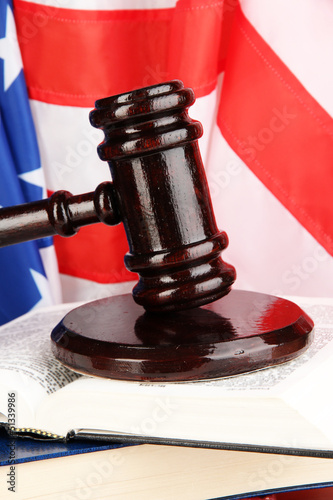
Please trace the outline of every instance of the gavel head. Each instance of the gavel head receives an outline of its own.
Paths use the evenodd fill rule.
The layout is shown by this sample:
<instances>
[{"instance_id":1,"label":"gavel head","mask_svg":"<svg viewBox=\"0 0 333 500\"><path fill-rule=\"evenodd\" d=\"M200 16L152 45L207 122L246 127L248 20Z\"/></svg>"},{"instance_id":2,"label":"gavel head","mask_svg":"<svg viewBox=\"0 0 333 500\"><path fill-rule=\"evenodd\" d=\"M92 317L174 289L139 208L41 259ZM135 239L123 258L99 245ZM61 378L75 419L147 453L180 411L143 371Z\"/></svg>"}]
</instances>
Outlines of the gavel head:
<instances>
[{"instance_id":1,"label":"gavel head","mask_svg":"<svg viewBox=\"0 0 333 500\"><path fill-rule=\"evenodd\" d=\"M235 278L235 269L221 260L220 253L228 244L226 233L218 231L216 224L197 140L202 134L202 125L188 116L188 108L195 100L193 90L184 88L182 82L176 80L99 100L90 115L91 125L104 130L105 139L98 148L99 156L109 164L119 211L124 225L129 245L129 251L125 257L125 264L128 269L139 274L139 281L133 290L134 301L151 311L167 311L196 307L217 299L228 293Z\"/></svg>"}]
</instances>

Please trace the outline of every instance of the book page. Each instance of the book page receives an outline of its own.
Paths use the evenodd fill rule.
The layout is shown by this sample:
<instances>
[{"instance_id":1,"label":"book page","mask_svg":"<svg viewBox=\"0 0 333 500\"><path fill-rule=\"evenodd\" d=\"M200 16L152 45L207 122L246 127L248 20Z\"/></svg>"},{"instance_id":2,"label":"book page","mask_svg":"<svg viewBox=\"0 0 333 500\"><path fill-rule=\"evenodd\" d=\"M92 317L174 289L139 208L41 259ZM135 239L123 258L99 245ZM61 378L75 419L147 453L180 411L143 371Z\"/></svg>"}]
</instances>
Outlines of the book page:
<instances>
[{"instance_id":1,"label":"book page","mask_svg":"<svg viewBox=\"0 0 333 500\"><path fill-rule=\"evenodd\" d=\"M309 313L315 318L317 318L314 344L313 348L319 347L316 356L310 357L309 362L304 364L296 371L292 375L289 379L281 383L278 388L279 388L281 396L291 407L296 408L299 413L306 416L307 420L322 430L329 439L333 442L333 402L331 397L333 380L333 301L328 299L323 299L320 304L313 304L308 307Z\"/></svg>"},{"instance_id":2,"label":"book page","mask_svg":"<svg viewBox=\"0 0 333 500\"><path fill-rule=\"evenodd\" d=\"M31 412L43 398L79 378L78 374L70 370L57 361L51 351L50 333L54 327L73 306L73 304L67 304L33 311L1 327L0 334L0 411L6 415L8 393L15 393L19 406L18 413L19 423L26 415L28 406Z\"/></svg>"}]
</instances>

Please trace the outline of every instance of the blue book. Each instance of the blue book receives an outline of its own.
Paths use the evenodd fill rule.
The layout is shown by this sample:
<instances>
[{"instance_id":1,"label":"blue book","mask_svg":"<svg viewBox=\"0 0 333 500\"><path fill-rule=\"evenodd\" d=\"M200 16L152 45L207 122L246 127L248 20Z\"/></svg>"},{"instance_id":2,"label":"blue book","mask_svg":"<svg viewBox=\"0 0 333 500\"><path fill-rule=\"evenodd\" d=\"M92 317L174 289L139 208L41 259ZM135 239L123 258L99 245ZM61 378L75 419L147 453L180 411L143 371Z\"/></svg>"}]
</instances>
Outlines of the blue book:
<instances>
[{"instance_id":1,"label":"blue book","mask_svg":"<svg viewBox=\"0 0 333 500\"><path fill-rule=\"evenodd\" d=\"M160 445L143 445L131 446L127 444L88 440L64 442L24 439L16 439L2 432L0 436L0 499L30 500L35 499L52 500L96 499L106 498L158 500L183 499L199 500L224 499L233 500L286 491L333 486L333 460L320 458L203 448Z\"/></svg>"},{"instance_id":2,"label":"blue book","mask_svg":"<svg viewBox=\"0 0 333 500\"><path fill-rule=\"evenodd\" d=\"M118 449L129 445L125 443L117 443L101 441L87 440L55 441L57 440L41 440L29 438L15 438L11 436L3 429L0 430L0 466L16 465L21 463L44 460L52 458L59 458L67 456L77 455L83 453L90 453L103 450Z\"/></svg>"}]
</instances>

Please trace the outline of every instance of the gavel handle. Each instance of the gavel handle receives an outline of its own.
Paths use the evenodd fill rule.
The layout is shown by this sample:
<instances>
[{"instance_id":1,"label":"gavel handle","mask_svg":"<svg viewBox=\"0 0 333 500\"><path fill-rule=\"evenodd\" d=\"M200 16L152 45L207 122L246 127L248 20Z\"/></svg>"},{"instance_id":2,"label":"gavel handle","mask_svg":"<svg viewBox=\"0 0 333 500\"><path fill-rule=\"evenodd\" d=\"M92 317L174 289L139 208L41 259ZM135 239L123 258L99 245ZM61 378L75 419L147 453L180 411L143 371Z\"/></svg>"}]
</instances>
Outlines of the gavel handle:
<instances>
[{"instance_id":1,"label":"gavel handle","mask_svg":"<svg viewBox=\"0 0 333 500\"><path fill-rule=\"evenodd\" d=\"M67 191L57 191L47 199L15 206L0 209L0 248L22 242L41 238L57 234L66 237L74 235L80 227L98 222L102 222L109 225L117 225L121 220L117 205L112 182L104 182L97 186L96 191L78 195L73 195Z\"/></svg>"}]
</instances>

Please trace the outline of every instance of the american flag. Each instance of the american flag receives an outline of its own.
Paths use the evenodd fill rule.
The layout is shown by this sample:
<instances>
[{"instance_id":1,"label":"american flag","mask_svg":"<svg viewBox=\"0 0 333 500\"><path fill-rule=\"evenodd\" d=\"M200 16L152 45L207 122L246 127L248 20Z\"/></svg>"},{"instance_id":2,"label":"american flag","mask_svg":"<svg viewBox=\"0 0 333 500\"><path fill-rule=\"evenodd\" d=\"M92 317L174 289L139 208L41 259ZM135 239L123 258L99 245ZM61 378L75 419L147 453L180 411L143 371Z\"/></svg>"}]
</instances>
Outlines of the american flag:
<instances>
[{"instance_id":1,"label":"american flag","mask_svg":"<svg viewBox=\"0 0 333 500\"><path fill-rule=\"evenodd\" d=\"M200 144L219 228L228 232L230 243L224 254L226 261L235 265L238 275L235 287L275 294L333 296L333 205L331 199L333 184L333 77L332 64L333 42L333 4L328 0L95 0L14 0L14 16L32 113L41 157L40 161L28 107L20 54L15 43L14 21L10 1L2 0L0 5L1 137L1 168L0 205L12 205L44 196L42 169L48 194L64 188L75 194L91 191L101 182L109 179L108 167L97 158L96 148L103 136L89 125L88 115L96 99L172 79L180 79L195 91L197 101L190 111L192 117L202 122L205 132ZM69 239L54 238L60 275L50 271L52 248L49 240L15 246L1 251L0 320L4 322L38 304L51 301L45 270L52 281L51 292L60 301L60 292L56 278L61 278L63 300L83 300L110 293L134 278L124 267L123 258L127 245L122 227L111 228L98 225L81 229L78 235ZM310 492L301 498L313 498Z\"/></svg>"},{"instance_id":2,"label":"american flag","mask_svg":"<svg viewBox=\"0 0 333 500\"><path fill-rule=\"evenodd\" d=\"M269 0L139 0L14 0L14 14L29 98L36 129L47 192L63 189L76 193L91 191L101 182L109 179L108 167L97 158L96 148L103 135L89 125L88 115L96 99L175 78L194 89L197 99L189 113L202 122L205 131L200 145L209 183L218 226L229 235L230 245L222 256L236 267L238 276L235 287L276 294L331 296L333 292L333 205L331 201L333 182L333 92L333 76L331 60L333 45L333 4L327 0ZM125 283L135 279L124 267L123 258L128 246L121 226L112 228L98 225L81 229L77 236L68 239L54 238L64 300L89 299L109 293L115 283ZM42 192L27 175L23 179L21 173L40 171L38 156L20 163L11 152L11 163L5 162L10 171L1 185L1 204L22 202L22 196L37 197ZM46 278L41 266L23 264L14 281L14 297L28 282L35 289L36 299L29 293L31 304L39 297L33 274ZM7 11L7 2L1 2L1 56L4 60ZM2 90L1 99L9 103L9 95L24 78L21 70L8 88ZM21 139L10 145L11 149L28 151L21 141L31 141L31 126L23 133ZM27 251L12 247L3 253L14 263L18 253L28 255ZM20 196L7 197L12 176ZM8 278L2 281L2 295L6 305ZM40 249L33 243L27 247L39 260Z\"/></svg>"}]
</instances>

